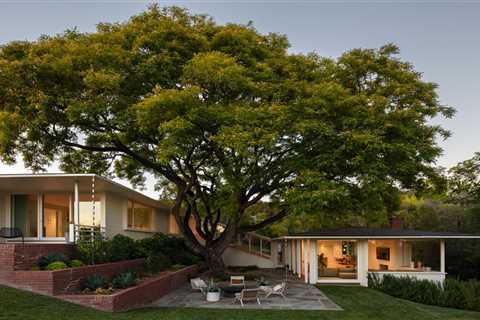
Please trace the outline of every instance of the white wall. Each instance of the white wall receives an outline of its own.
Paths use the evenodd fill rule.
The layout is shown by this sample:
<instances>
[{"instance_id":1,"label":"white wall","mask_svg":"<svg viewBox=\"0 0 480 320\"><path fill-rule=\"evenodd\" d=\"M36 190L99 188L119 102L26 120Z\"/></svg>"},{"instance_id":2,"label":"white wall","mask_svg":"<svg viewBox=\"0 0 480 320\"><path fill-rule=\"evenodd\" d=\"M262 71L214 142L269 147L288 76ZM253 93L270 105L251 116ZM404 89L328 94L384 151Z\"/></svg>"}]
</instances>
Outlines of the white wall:
<instances>
[{"instance_id":1,"label":"white wall","mask_svg":"<svg viewBox=\"0 0 480 320\"><path fill-rule=\"evenodd\" d=\"M235 266L239 267L250 266L256 266L259 268L274 268L277 266L272 259L261 257L257 255L251 254L240 249L233 247L228 247L222 256L224 263L228 266Z\"/></svg>"}]
</instances>

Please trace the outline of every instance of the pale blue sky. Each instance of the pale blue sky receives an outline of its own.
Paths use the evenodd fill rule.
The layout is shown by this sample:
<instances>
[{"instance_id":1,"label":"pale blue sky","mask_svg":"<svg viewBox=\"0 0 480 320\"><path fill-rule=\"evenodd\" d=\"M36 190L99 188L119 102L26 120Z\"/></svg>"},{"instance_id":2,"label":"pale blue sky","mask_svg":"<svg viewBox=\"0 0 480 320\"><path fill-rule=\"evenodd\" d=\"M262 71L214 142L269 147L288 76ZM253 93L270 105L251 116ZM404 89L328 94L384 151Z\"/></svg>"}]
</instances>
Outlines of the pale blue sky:
<instances>
[{"instance_id":1,"label":"pale blue sky","mask_svg":"<svg viewBox=\"0 0 480 320\"><path fill-rule=\"evenodd\" d=\"M437 164L447 167L472 156L475 151L480 151L480 132L477 128L480 117L480 110L477 105L480 99L480 1L308 1L160 1L161 6L174 4L188 8L195 13L209 13L218 23L235 22L246 23L251 20L260 32L278 32L287 35L291 43L293 52L304 52L315 51L324 56L336 57L346 50L359 47L367 48L378 47L390 41L400 46L402 58L414 64L417 70L423 72L425 80L437 82L442 103L455 107L458 112L453 120L435 120L454 133L451 139L440 143L445 152ZM126 20L130 16L143 10L151 1L0 1L0 43L16 40L32 40L43 34L54 34L76 26L81 31L93 31L96 23L102 21L113 22ZM25 172L21 163L13 168L0 165L0 173ZM150 186L146 193L155 195ZM50 171L59 171L54 167Z\"/></svg>"}]
</instances>

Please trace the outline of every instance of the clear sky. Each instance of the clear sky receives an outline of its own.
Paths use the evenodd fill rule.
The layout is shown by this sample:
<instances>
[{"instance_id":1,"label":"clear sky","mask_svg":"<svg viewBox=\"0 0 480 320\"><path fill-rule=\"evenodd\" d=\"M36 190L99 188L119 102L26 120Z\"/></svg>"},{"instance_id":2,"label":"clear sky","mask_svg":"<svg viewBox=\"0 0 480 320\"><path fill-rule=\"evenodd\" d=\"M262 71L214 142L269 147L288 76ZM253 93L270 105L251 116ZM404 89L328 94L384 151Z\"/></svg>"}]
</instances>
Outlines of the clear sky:
<instances>
[{"instance_id":1,"label":"clear sky","mask_svg":"<svg viewBox=\"0 0 480 320\"><path fill-rule=\"evenodd\" d=\"M391 41L400 46L402 58L414 64L417 70L423 72L425 80L438 83L441 102L457 108L457 115L452 120L434 119L454 134L449 140L439 142L445 151L438 164L447 167L472 156L475 151L480 151L480 109L477 105L480 101L480 1L388 1L320 1L244 1L211 0L207 1L159 1L161 5L177 5L189 8L192 13L206 13L214 17L218 23L235 22L246 23L251 20L260 32L277 32L287 35L292 45L292 52L305 52L315 51L324 56L335 57L352 48L375 48ZM0 44L15 40L33 40L42 34L54 34L73 27L86 32L94 31L96 23L125 21L130 16L142 11L151 1L4 1L0 0ZM21 163L11 168L0 164L0 173L27 172ZM150 184L145 193L155 195ZM54 166L50 171L59 171Z\"/></svg>"}]
</instances>

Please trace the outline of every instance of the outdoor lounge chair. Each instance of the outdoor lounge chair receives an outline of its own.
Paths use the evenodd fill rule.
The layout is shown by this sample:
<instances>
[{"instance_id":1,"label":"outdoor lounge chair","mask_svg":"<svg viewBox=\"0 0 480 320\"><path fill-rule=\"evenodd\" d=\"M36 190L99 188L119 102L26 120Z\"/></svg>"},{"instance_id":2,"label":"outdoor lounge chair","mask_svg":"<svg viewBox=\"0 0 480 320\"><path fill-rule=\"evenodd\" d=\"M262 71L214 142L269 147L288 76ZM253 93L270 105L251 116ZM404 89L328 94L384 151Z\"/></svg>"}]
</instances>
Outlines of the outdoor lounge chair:
<instances>
[{"instance_id":1,"label":"outdoor lounge chair","mask_svg":"<svg viewBox=\"0 0 480 320\"><path fill-rule=\"evenodd\" d=\"M233 286L241 286L245 287L245 277L243 276L231 276L230 279L230 285Z\"/></svg>"},{"instance_id":2,"label":"outdoor lounge chair","mask_svg":"<svg viewBox=\"0 0 480 320\"><path fill-rule=\"evenodd\" d=\"M192 290L196 291L200 291L201 293L205 295L206 293L207 285L204 280L203 280L200 278L192 278L190 281L192 289Z\"/></svg>"},{"instance_id":3,"label":"outdoor lounge chair","mask_svg":"<svg viewBox=\"0 0 480 320\"><path fill-rule=\"evenodd\" d=\"M254 289L243 289L240 293L236 293L234 303L237 301L240 301L242 307L243 307L245 302L250 301L257 301L258 305L262 304L260 302L259 295L261 291L260 289L256 288Z\"/></svg>"},{"instance_id":4,"label":"outdoor lounge chair","mask_svg":"<svg viewBox=\"0 0 480 320\"><path fill-rule=\"evenodd\" d=\"M22 240L22 244L24 244L24 236L22 230L18 228L13 228L4 227L0 228L0 238L8 239L21 238Z\"/></svg>"},{"instance_id":5,"label":"outdoor lounge chair","mask_svg":"<svg viewBox=\"0 0 480 320\"><path fill-rule=\"evenodd\" d=\"M286 299L286 282L282 282L281 284L278 284L274 286L274 287L267 291L266 290L266 294L265 298L267 298L271 296L272 295L278 295Z\"/></svg>"}]
</instances>

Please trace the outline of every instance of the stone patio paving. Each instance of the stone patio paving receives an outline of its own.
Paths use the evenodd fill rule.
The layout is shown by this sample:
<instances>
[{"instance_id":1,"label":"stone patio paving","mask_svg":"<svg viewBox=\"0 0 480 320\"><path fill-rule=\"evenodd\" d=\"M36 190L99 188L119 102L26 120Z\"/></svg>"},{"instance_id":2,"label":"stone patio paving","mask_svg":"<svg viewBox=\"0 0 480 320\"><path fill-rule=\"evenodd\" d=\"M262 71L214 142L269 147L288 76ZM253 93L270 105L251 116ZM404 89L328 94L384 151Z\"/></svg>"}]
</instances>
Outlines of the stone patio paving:
<instances>
[{"instance_id":1,"label":"stone patio paving","mask_svg":"<svg viewBox=\"0 0 480 320\"><path fill-rule=\"evenodd\" d=\"M260 309L309 310L343 310L340 307L327 297L324 293L314 286L310 285L289 274L287 285L287 298L285 299L279 296L271 296L267 299L261 296L261 306L254 302L247 302L243 308L239 302L235 303L233 298L224 297L218 302L206 302L203 294L199 292L193 292L189 283L154 302L153 305L159 307L174 307L197 308L232 309ZM270 270L266 271L261 271L263 277L274 284L280 283L284 276L283 272L276 270ZM253 282L247 282L247 286L254 284Z\"/></svg>"}]
</instances>

